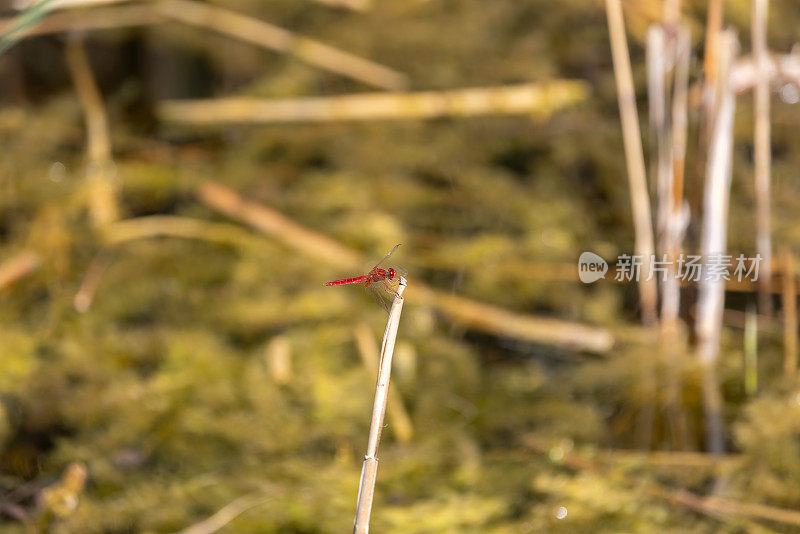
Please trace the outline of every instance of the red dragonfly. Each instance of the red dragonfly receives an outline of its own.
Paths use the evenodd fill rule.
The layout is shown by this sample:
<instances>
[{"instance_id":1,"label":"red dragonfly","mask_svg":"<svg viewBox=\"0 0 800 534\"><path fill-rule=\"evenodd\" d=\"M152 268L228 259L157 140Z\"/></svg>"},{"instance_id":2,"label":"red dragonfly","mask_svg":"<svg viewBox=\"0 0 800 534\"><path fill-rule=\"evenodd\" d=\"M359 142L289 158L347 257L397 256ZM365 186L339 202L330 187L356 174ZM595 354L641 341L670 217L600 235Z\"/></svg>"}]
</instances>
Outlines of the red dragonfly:
<instances>
[{"instance_id":1,"label":"red dragonfly","mask_svg":"<svg viewBox=\"0 0 800 534\"><path fill-rule=\"evenodd\" d=\"M407 274L406 270L399 267L380 268L381 266L394 252L401 244L396 244L388 254L365 275L349 278L340 279L328 282L323 285L328 286L335 286L349 284L364 284L365 289L389 312L389 305L387 298L392 301L397 293L397 288L399 287L400 277Z\"/></svg>"}]
</instances>

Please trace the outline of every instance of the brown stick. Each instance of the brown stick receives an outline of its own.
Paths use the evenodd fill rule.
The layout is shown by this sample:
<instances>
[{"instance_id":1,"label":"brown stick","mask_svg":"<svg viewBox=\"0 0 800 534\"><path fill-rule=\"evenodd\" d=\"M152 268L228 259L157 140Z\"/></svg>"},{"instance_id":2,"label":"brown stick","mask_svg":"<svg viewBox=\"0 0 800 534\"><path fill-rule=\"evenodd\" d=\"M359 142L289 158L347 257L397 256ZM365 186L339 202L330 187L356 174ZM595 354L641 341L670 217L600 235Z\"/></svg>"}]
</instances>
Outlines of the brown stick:
<instances>
[{"instance_id":1,"label":"brown stick","mask_svg":"<svg viewBox=\"0 0 800 534\"><path fill-rule=\"evenodd\" d=\"M754 94L754 151L756 214L756 250L762 257L761 266L764 270L763 275L759 277L759 290L758 294L759 312L764 315L770 315L772 310L771 295L771 268L772 260L770 218L770 170L771 164L770 133L770 84L767 74L768 53L766 40L768 0L753 0L751 40L758 73Z\"/></svg>"},{"instance_id":2,"label":"brown stick","mask_svg":"<svg viewBox=\"0 0 800 534\"><path fill-rule=\"evenodd\" d=\"M784 373L788 381L796 376L798 361L798 330L797 297L793 256L789 250L784 250L782 256L783 269L782 280L783 293L782 294L784 352Z\"/></svg>"},{"instance_id":3,"label":"brown stick","mask_svg":"<svg viewBox=\"0 0 800 534\"><path fill-rule=\"evenodd\" d=\"M408 288L407 295L409 299L435 308L454 320L483 331L529 341L595 352L606 352L613 344L613 337L606 329L588 326L572 322L518 314L487 304L477 302L445 292L429 288L416 282ZM327 237L302 227L281 214L260 205L246 201L234 191L220 184L208 182L199 187L198 193L201 200L209 206L280 240L285 244L311 257L317 258L343 270L360 270L366 262L358 253Z\"/></svg>"},{"instance_id":4,"label":"brown stick","mask_svg":"<svg viewBox=\"0 0 800 534\"><path fill-rule=\"evenodd\" d=\"M392 90L404 89L408 84L406 75L379 64L338 49L314 39L302 36L263 21L212 5L190 0L166 0L155 5L158 12L167 17L188 24L211 30L266 48L285 53L289 53L310 64L362 82L377 87Z\"/></svg>"},{"instance_id":5,"label":"brown stick","mask_svg":"<svg viewBox=\"0 0 800 534\"><path fill-rule=\"evenodd\" d=\"M630 61L620 0L606 0L606 6L613 62L616 81L629 183L635 234L634 254L642 256L644 273L649 273L654 249L650 204L646 180L646 175ZM655 277L648 280L646 276L640 276L639 293L643 322L649 326L655 325L657 321L657 290Z\"/></svg>"},{"instance_id":6,"label":"brown stick","mask_svg":"<svg viewBox=\"0 0 800 534\"><path fill-rule=\"evenodd\" d=\"M239 124L318 121L355 121L389 119L428 119L449 116L470 116L492 114L529 114L548 115L562 108L584 100L589 93L585 82L566 80L555 80L543 83L531 83L502 87L477 88L409 93L374 93L327 97L292 98L284 99L228 98L203 100L165 101L158 105L157 112L162 120L192 124Z\"/></svg>"},{"instance_id":7,"label":"brown stick","mask_svg":"<svg viewBox=\"0 0 800 534\"><path fill-rule=\"evenodd\" d=\"M12 258L0 264L0 289L4 288L23 277L35 271L40 265L40 258L36 253L29 252L23 252Z\"/></svg>"}]
</instances>

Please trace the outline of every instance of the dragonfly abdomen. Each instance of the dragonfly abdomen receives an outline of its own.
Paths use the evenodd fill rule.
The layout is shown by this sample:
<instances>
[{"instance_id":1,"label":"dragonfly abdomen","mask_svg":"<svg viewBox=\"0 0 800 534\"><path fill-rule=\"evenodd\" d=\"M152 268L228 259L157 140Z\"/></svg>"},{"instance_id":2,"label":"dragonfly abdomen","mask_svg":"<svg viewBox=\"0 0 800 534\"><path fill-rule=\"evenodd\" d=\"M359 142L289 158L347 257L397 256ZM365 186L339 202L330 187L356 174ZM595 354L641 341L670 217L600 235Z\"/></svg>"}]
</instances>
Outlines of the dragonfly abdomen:
<instances>
[{"instance_id":1,"label":"dragonfly abdomen","mask_svg":"<svg viewBox=\"0 0 800 534\"><path fill-rule=\"evenodd\" d=\"M368 280L369 276L357 276L359 277L348 278L327 282L323 285L328 286L333 286L349 284L360 283L364 283Z\"/></svg>"}]
</instances>

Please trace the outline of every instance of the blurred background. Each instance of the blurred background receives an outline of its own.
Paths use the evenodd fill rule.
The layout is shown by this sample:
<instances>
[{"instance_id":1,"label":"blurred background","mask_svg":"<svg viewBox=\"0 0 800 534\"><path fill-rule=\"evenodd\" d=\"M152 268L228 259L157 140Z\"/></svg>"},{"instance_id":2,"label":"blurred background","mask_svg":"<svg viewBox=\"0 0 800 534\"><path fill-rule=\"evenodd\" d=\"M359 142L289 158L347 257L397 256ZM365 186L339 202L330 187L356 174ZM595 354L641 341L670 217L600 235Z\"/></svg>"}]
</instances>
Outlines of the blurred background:
<instances>
[{"instance_id":1,"label":"blurred background","mask_svg":"<svg viewBox=\"0 0 800 534\"><path fill-rule=\"evenodd\" d=\"M668 333L643 322L638 286L606 279L587 286L577 279L577 257L589 250L610 261L634 251L635 232L606 13L614 1L341 0L97 1L51 0L2 4L0 74L0 526L2 532L343 532L351 530L373 399L378 352L387 315L359 286L323 287L325 281L364 274L398 242L390 264L407 268L409 283L394 356L392 388L381 448L372 527L377 532L792 532L800 525L800 402L797 369L796 283L791 258L800 250L799 95L796 47L800 5L790 0L770 1L766 39L786 70L771 88L771 208L774 286L758 308L755 285L730 286L727 292L714 378L719 389L722 448L709 447L705 370L694 353L695 286L683 287L679 317ZM709 125L703 119L708 2L678 2L680 27L690 34L685 191L688 218L683 251L699 253ZM753 94L742 89L736 98L727 243L730 254L756 255ZM675 34L661 0L630 0L622 3L651 199L656 199L645 56L647 28L663 24L667 37ZM751 1L713 1L725 26L736 30L740 62L751 52Z\"/></svg>"}]
</instances>

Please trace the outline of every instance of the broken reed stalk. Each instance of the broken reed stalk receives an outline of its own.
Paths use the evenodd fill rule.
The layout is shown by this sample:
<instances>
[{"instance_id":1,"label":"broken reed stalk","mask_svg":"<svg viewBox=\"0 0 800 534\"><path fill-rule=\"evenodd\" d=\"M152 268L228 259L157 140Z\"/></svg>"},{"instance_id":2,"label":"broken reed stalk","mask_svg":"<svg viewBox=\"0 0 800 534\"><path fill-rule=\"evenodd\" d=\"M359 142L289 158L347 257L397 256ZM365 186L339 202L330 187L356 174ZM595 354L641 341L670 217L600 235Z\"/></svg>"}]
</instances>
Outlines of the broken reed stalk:
<instances>
[{"instance_id":1,"label":"broken reed stalk","mask_svg":"<svg viewBox=\"0 0 800 534\"><path fill-rule=\"evenodd\" d=\"M620 0L605 0L613 63L616 82L631 199L635 238L634 250L636 255L642 256L642 271L649 274L654 249L650 202L648 193L646 175L631 67L621 4ZM657 283L655 277L648 280L648 276L640 276L638 286L643 322L648 326L654 326L657 321Z\"/></svg>"},{"instance_id":2,"label":"broken reed stalk","mask_svg":"<svg viewBox=\"0 0 800 534\"><path fill-rule=\"evenodd\" d=\"M764 315L770 315L772 310L771 293L771 268L772 260L770 218L770 168L771 164L770 99L770 81L767 75L769 59L766 40L768 0L752 0L751 42L757 69L756 84L754 90L754 162L756 209L756 250L762 257L760 266L764 272L759 278L759 289L758 296L759 312Z\"/></svg>"},{"instance_id":3,"label":"broken reed stalk","mask_svg":"<svg viewBox=\"0 0 800 534\"><path fill-rule=\"evenodd\" d=\"M119 211L113 182L115 169L111 156L111 148L108 121L101 95L98 88L82 41L75 39L68 39L65 52L69 69L85 119L87 135L87 163L86 174L87 184L86 189L88 197L90 218L96 227L101 227L117 219Z\"/></svg>"},{"instance_id":4,"label":"broken reed stalk","mask_svg":"<svg viewBox=\"0 0 800 534\"><path fill-rule=\"evenodd\" d=\"M706 264L700 282L695 329L697 337L697 355L703 367L703 395L706 420L706 437L709 451L718 454L724 453L724 437L721 395L716 377L716 364L718 359L721 327L723 318L725 281L720 277L707 276L709 258L720 257L726 253L727 243L727 228L733 153L733 123L735 107L735 96L729 84L730 67L735 59L737 40L733 32L727 30L719 38L718 91L719 98L715 113L707 163L703 208L704 216L701 240L701 253Z\"/></svg>"},{"instance_id":5,"label":"broken reed stalk","mask_svg":"<svg viewBox=\"0 0 800 534\"><path fill-rule=\"evenodd\" d=\"M783 268L782 273L782 293L784 356L784 376L790 381L794 379L797 373L798 357L798 327L797 304L797 295L795 281L795 270L793 258L790 250L786 249L782 255Z\"/></svg>"},{"instance_id":6,"label":"broken reed stalk","mask_svg":"<svg viewBox=\"0 0 800 534\"><path fill-rule=\"evenodd\" d=\"M614 343L614 336L606 329L563 320L538 317L516 313L491 305L460 297L449 292L439 291L415 282L408 297L424 305L437 309L452 320L490 334L573 349L601 353L609 351ZM285 216L264 206L248 201L230 188L214 182L207 182L198 189L200 200L210 207L276 238L288 247L342 269L360 269L366 261L360 254L330 238L301 226Z\"/></svg>"},{"instance_id":7,"label":"broken reed stalk","mask_svg":"<svg viewBox=\"0 0 800 534\"><path fill-rule=\"evenodd\" d=\"M350 78L372 86L390 90L401 90L408 86L407 76L399 72L374 62L343 51L317 40L299 35L285 29L252 17L244 15L213 5L190 0L166 0L155 4L155 9L161 14L171 19L217 32L247 42L283 53L288 53L312 65Z\"/></svg>"},{"instance_id":8,"label":"broken reed stalk","mask_svg":"<svg viewBox=\"0 0 800 534\"><path fill-rule=\"evenodd\" d=\"M494 87L406 93L372 93L325 97L266 99L239 97L198 100L166 100L157 106L157 116L166 121L193 124L239 124L320 121L355 121L389 119L426 119L454 116L460 117L482 115L525 114L546 116L585 99L590 91L583 81L567 80L553 80L546 82Z\"/></svg>"},{"instance_id":9,"label":"broken reed stalk","mask_svg":"<svg viewBox=\"0 0 800 534\"><path fill-rule=\"evenodd\" d=\"M382 432L388 397L392 360L397 333L404 300L402 295L407 283L405 278L401 276L398 288L391 307L383 339L380 356L378 373L367 449L361 472L354 525L353 534L366 534L369 530L369 523L373 500L378 465L377 452Z\"/></svg>"}]
</instances>

